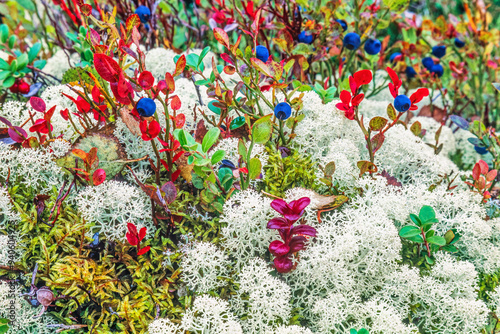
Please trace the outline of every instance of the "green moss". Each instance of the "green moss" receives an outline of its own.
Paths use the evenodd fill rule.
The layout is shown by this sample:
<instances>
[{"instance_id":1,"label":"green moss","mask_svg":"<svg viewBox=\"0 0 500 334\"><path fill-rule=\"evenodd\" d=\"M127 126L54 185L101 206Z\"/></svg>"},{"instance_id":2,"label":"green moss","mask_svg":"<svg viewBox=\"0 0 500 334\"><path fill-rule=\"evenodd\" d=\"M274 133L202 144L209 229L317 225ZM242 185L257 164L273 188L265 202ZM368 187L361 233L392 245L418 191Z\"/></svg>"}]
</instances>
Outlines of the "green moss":
<instances>
[{"instance_id":1,"label":"green moss","mask_svg":"<svg viewBox=\"0 0 500 334\"><path fill-rule=\"evenodd\" d=\"M272 148L266 148L269 155L269 158L266 166L264 166L265 175L264 182L264 191L280 197L282 197L286 190L296 187L303 187L309 189L317 189L316 185L315 164L308 155L306 156L294 150L287 156L283 158L280 152Z\"/></svg>"}]
</instances>

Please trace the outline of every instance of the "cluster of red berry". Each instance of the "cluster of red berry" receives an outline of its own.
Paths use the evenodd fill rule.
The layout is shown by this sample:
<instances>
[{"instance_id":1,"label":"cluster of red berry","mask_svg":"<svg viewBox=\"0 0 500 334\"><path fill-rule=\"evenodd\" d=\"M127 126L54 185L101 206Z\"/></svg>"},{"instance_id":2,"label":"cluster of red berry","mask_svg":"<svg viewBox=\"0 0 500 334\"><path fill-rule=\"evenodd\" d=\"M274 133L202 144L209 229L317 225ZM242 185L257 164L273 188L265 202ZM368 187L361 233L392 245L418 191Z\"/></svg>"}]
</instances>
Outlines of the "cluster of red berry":
<instances>
[{"instance_id":1,"label":"cluster of red berry","mask_svg":"<svg viewBox=\"0 0 500 334\"><path fill-rule=\"evenodd\" d=\"M10 91L15 94L19 93L22 94L28 94L30 91L30 85L21 79L19 79L10 87Z\"/></svg>"}]
</instances>

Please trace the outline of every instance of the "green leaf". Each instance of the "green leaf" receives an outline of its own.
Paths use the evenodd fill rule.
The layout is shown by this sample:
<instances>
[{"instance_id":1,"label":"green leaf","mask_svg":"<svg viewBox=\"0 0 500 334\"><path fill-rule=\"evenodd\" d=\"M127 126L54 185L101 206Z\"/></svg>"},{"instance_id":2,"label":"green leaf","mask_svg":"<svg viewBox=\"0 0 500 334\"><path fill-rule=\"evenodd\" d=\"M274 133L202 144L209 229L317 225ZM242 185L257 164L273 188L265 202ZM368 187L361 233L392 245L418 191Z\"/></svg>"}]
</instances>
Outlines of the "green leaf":
<instances>
[{"instance_id":1,"label":"green leaf","mask_svg":"<svg viewBox=\"0 0 500 334\"><path fill-rule=\"evenodd\" d=\"M5 71L1 71L0 74L0 81L5 79L10 76L12 72L9 70Z\"/></svg>"},{"instance_id":2,"label":"green leaf","mask_svg":"<svg viewBox=\"0 0 500 334\"><path fill-rule=\"evenodd\" d=\"M389 118L394 121L397 117L397 114L395 108L391 105L393 104L389 104L387 108L387 113Z\"/></svg>"},{"instance_id":3,"label":"green leaf","mask_svg":"<svg viewBox=\"0 0 500 334\"><path fill-rule=\"evenodd\" d=\"M45 66L47 62L47 60L43 59L39 59L41 60L36 60L33 64L34 67L38 69L43 69Z\"/></svg>"},{"instance_id":4,"label":"green leaf","mask_svg":"<svg viewBox=\"0 0 500 334\"><path fill-rule=\"evenodd\" d=\"M350 329L350 334L358 334L357 330L355 329Z\"/></svg>"},{"instance_id":5,"label":"green leaf","mask_svg":"<svg viewBox=\"0 0 500 334\"><path fill-rule=\"evenodd\" d=\"M414 214L410 214L410 218L417 226L421 226L422 224L419 218Z\"/></svg>"},{"instance_id":6,"label":"green leaf","mask_svg":"<svg viewBox=\"0 0 500 334\"><path fill-rule=\"evenodd\" d=\"M15 72L16 72L18 68L18 64L17 59L15 59L11 62L10 67L10 71L14 73Z\"/></svg>"},{"instance_id":7,"label":"green leaf","mask_svg":"<svg viewBox=\"0 0 500 334\"><path fill-rule=\"evenodd\" d=\"M257 158L251 158L249 164L249 175L250 179L255 179L260 175L262 166L261 163L261 161Z\"/></svg>"},{"instance_id":8,"label":"green leaf","mask_svg":"<svg viewBox=\"0 0 500 334\"><path fill-rule=\"evenodd\" d=\"M231 121L230 125L230 129L233 130L238 128L244 125L245 123L245 117L243 116L239 116Z\"/></svg>"},{"instance_id":9,"label":"green leaf","mask_svg":"<svg viewBox=\"0 0 500 334\"><path fill-rule=\"evenodd\" d=\"M359 330L358 333L359 334L369 334L368 330L367 330L364 328L363 328Z\"/></svg>"},{"instance_id":10,"label":"green leaf","mask_svg":"<svg viewBox=\"0 0 500 334\"><path fill-rule=\"evenodd\" d=\"M271 136L273 128L272 123L270 119L272 115L268 115L261 118L254 123L252 127L252 141L257 144L264 144L268 142Z\"/></svg>"},{"instance_id":11,"label":"green leaf","mask_svg":"<svg viewBox=\"0 0 500 334\"><path fill-rule=\"evenodd\" d=\"M28 53L29 62L27 63L32 63L38 55L41 49L41 44L42 43L38 42L31 47Z\"/></svg>"},{"instance_id":12,"label":"green leaf","mask_svg":"<svg viewBox=\"0 0 500 334\"><path fill-rule=\"evenodd\" d=\"M17 37L15 35L11 35L8 40L8 45L10 49L13 49L16 41L17 41Z\"/></svg>"},{"instance_id":13,"label":"green leaf","mask_svg":"<svg viewBox=\"0 0 500 334\"><path fill-rule=\"evenodd\" d=\"M17 58L18 63L17 66L17 70L20 70L24 68L28 63L28 54L25 53L23 54Z\"/></svg>"},{"instance_id":14,"label":"green leaf","mask_svg":"<svg viewBox=\"0 0 500 334\"><path fill-rule=\"evenodd\" d=\"M213 100L209 102L208 105L209 110L210 110L216 114L219 115L221 114L221 109L215 106L214 103L218 101L215 100Z\"/></svg>"},{"instance_id":15,"label":"green leaf","mask_svg":"<svg viewBox=\"0 0 500 334\"><path fill-rule=\"evenodd\" d=\"M210 50L212 48L208 47L205 47L200 54L198 62L198 67L201 64L204 58Z\"/></svg>"},{"instance_id":16,"label":"green leaf","mask_svg":"<svg viewBox=\"0 0 500 334\"><path fill-rule=\"evenodd\" d=\"M425 254L425 259L427 262L427 263L431 265L434 264L434 260L426 255Z\"/></svg>"},{"instance_id":17,"label":"green leaf","mask_svg":"<svg viewBox=\"0 0 500 334\"><path fill-rule=\"evenodd\" d=\"M4 88L10 88L15 82L15 78L11 76L10 76L4 80L2 85L3 85Z\"/></svg>"},{"instance_id":18,"label":"green leaf","mask_svg":"<svg viewBox=\"0 0 500 334\"><path fill-rule=\"evenodd\" d=\"M431 207L426 205L422 207L419 213L419 217L422 223L433 222L437 222L436 217L436 215L434 209Z\"/></svg>"},{"instance_id":19,"label":"green leaf","mask_svg":"<svg viewBox=\"0 0 500 334\"><path fill-rule=\"evenodd\" d=\"M420 235L418 235L411 237L406 238L407 240L419 243L423 243L424 240L423 239L422 235L418 234Z\"/></svg>"},{"instance_id":20,"label":"green leaf","mask_svg":"<svg viewBox=\"0 0 500 334\"><path fill-rule=\"evenodd\" d=\"M29 11L34 12L36 9L35 4L30 0L17 0L17 3L21 6Z\"/></svg>"},{"instance_id":21,"label":"green leaf","mask_svg":"<svg viewBox=\"0 0 500 334\"><path fill-rule=\"evenodd\" d=\"M242 157L244 162L246 162L247 150L245 144L242 139L239 139L238 146L238 152L241 157Z\"/></svg>"},{"instance_id":22,"label":"green leaf","mask_svg":"<svg viewBox=\"0 0 500 334\"><path fill-rule=\"evenodd\" d=\"M452 230L448 230L445 234L444 237L446 241L447 244L450 244L453 240L455 237L455 235L453 231Z\"/></svg>"},{"instance_id":23,"label":"green leaf","mask_svg":"<svg viewBox=\"0 0 500 334\"><path fill-rule=\"evenodd\" d=\"M407 8L410 2L410 0L383 0L383 2L391 11L401 13Z\"/></svg>"},{"instance_id":24,"label":"green leaf","mask_svg":"<svg viewBox=\"0 0 500 334\"><path fill-rule=\"evenodd\" d=\"M440 236L432 236L428 238L427 237L427 242L431 243L429 244L434 244L440 246L445 246L446 244L446 239Z\"/></svg>"},{"instance_id":25,"label":"green leaf","mask_svg":"<svg viewBox=\"0 0 500 334\"><path fill-rule=\"evenodd\" d=\"M0 58L0 70L10 70L10 65L4 60Z\"/></svg>"},{"instance_id":26,"label":"green leaf","mask_svg":"<svg viewBox=\"0 0 500 334\"><path fill-rule=\"evenodd\" d=\"M223 150L217 150L212 156L211 160L211 164L214 165L221 161L224 157L225 155L225 151Z\"/></svg>"},{"instance_id":27,"label":"green leaf","mask_svg":"<svg viewBox=\"0 0 500 334\"><path fill-rule=\"evenodd\" d=\"M335 163L332 161L325 166L324 172L325 176L331 177L334 174L336 167Z\"/></svg>"},{"instance_id":28,"label":"green leaf","mask_svg":"<svg viewBox=\"0 0 500 334\"><path fill-rule=\"evenodd\" d=\"M217 141L219 137L220 133L220 132L219 128L211 128L205 135L202 142L202 148L203 152L208 152L208 151Z\"/></svg>"},{"instance_id":29,"label":"green leaf","mask_svg":"<svg viewBox=\"0 0 500 334\"><path fill-rule=\"evenodd\" d=\"M378 116L373 118L372 118L369 123L369 126L372 131L379 131L387 124L388 120L383 117Z\"/></svg>"},{"instance_id":30,"label":"green leaf","mask_svg":"<svg viewBox=\"0 0 500 334\"><path fill-rule=\"evenodd\" d=\"M399 235L403 238L408 238L413 237L420 234L421 232L421 231L418 227L412 226L405 226L400 230Z\"/></svg>"},{"instance_id":31,"label":"green leaf","mask_svg":"<svg viewBox=\"0 0 500 334\"><path fill-rule=\"evenodd\" d=\"M0 41L2 44L7 42L7 41L9 37L9 30L7 25L6 24L2 24L1 26L0 24Z\"/></svg>"}]
</instances>

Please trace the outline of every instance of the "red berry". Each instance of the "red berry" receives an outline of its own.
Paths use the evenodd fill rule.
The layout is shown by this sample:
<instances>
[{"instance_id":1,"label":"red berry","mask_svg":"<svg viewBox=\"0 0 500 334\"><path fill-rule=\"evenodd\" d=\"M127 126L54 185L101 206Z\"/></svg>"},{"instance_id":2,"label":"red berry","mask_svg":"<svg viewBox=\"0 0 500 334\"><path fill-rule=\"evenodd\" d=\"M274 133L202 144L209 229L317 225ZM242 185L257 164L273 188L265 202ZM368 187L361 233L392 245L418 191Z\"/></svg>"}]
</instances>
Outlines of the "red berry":
<instances>
[{"instance_id":1,"label":"red berry","mask_svg":"<svg viewBox=\"0 0 500 334\"><path fill-rule=\"evenodd\" d=\"M11 92L15 94L19 92L19 84L17 81L13 84L15 85L13 85L9 88Z\"/></svg>"},{"instance_id":2,"label":"red berry","mask_svg":"<svg viewBox=\"0 0 500 334\"><path fill-rule=\"evenodd\" d=\"M30 91L30 85L27 83L23 81L22 80L19 84L18 89L21 94L28 94Z\"/></svg>"}]
</instances>

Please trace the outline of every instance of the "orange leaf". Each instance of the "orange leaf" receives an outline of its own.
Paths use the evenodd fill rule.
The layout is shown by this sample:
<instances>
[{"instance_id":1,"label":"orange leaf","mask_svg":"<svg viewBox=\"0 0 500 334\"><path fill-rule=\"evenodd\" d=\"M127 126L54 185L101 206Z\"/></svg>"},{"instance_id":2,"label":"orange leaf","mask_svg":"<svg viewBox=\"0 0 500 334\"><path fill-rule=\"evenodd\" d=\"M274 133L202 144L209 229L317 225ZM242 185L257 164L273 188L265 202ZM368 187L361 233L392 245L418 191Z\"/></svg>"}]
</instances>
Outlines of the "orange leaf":
<instances>
[{"instance_id":1,"label":"orange leaf","mask_svg":"<svg viewBox=\"0 0 500 334\"><path fill-rule=\"evenodd\" d=\"M229 49L229 38L227 34L223 29L217 27L213 29L214 33L214 36L218 42L225 46L225 47Z\"/></svg>"},{"instance_id":2,"label":"orange leaf","mask_svg":"<svg viewBox=\"0 0 500 334\"><path fill-rule=\"evenodd\" d=\"M132 14L134 15L129 16L126 21L126 27L127 31L129 31L134 27L139 27L140 23L140 19L138 15L136 14Z\"/></svg>"},{"instance_id":3,"label":"orange leaf","mask_svg":"<svg viewBox=\"0 0 500 334\"><path fill-rule=\"evenodd\" d=\"M74 155L80 158L85 161L87 157L87 153L80 149L73 149L72 152Z\"/></svg>"},{"instance_id":4,"label":"orange leaf","mask_svg":"<svg viewBox=\"0 0 500 334\"><path fill-rule=\"evenodd\" d=\"M486 180L489 182L493 181L496 178L497 174L498 171L496 170L493 170L489 171L486 175Z\"/></svg>"},{"instance_id":5,"label":"orange leaf","mask_svg":"<svg viewBox=\"0 0 500 334\"><path fill-rule=\"evenodd\" d=\"M181 55L177 61L176 63L176 67L175 71L173 75L174 77L179 75L184 71L186 64L186 59L185 55Z\"/></svg>"}]
</instances>

